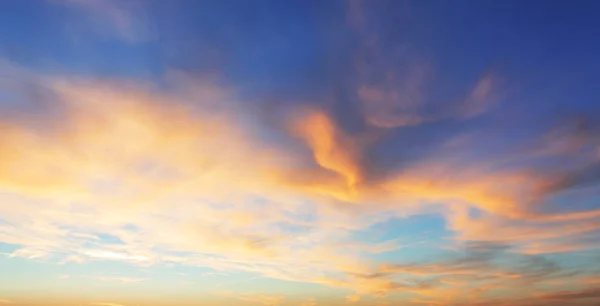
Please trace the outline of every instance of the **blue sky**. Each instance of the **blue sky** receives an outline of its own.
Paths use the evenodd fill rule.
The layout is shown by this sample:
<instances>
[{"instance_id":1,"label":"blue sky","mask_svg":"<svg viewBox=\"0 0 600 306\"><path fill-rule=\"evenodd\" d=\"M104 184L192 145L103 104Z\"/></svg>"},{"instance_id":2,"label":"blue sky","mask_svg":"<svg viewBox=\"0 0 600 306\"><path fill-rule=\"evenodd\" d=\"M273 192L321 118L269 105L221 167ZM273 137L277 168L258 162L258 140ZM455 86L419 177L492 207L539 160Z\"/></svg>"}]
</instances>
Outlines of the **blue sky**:
<instances>
[{"instance_id":1,"label":"blue sky","mask_svg":"<svg viewBox=\"0 0 600 306\"><path fill-rule=\"evenodd\" d=\"M266 1L10 0L0 3L0 305L199 305L467 305L494 304L529 305L596 305L600 296L600 271L592 264L600 258L600 188L600 117L599 4L594 1L567 2L531 1Z\"/></svg>"}]
</instances>

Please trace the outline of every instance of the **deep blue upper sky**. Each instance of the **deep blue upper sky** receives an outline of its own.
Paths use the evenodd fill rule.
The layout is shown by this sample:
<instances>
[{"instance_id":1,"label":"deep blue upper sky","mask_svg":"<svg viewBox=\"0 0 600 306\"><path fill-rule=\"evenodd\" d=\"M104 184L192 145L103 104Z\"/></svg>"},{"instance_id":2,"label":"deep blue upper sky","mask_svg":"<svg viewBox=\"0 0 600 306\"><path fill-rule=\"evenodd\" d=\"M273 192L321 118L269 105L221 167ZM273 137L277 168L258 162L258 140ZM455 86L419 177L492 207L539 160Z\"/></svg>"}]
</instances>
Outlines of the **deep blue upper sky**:
<instances>
[{"instance_id":1,"label":"deep blue upper sky","mask_svg":"<svg viewBox=\"0 0 600 306\"><path fill-rule=\"evenodd\" d=\"M0 50L2 57L31 67L58 67L101 74L129 74L158 75L168 68L200 73L213 69L236 81L259 87L293 89L299 85L319 91L324 86L335 86L357 47L356 36L347 25L346 1L261 1L257 3L238 1L144 1L141 9L131 1L122 1L123 5L142 11L157 34L151 39L138 43L124 42L117 37L92 35L78 23L85 18L84 12L70 6L44 1L6 1L0 14ZM452 87L448 82L467 82L488 69L498 69L516 83L548 90L569 80L578 80L569 95L572 100L593 100L592 83L597 75L600 27L596 12L600 6L596 1L581 1L574 5L553 1L462 1L454 3L443 1L374 1L363 6L371 32L376 32L382 49L408 44L418 53L434 60L441 84Z\"/></svg>"}]
</instances>

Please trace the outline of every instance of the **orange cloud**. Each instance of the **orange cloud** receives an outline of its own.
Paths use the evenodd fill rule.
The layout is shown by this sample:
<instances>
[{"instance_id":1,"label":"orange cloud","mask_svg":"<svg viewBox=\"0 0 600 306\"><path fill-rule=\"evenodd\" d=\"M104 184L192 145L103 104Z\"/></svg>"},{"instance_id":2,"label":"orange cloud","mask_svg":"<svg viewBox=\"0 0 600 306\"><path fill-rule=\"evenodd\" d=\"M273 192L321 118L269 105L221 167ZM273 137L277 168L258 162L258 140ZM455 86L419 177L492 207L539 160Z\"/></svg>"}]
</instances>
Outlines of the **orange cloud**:
<instances>
[{"instance_id":1,"label":"orange cloud","mask_svg":"<svg viewBox=\"0 0 600 306\"><path fill-rule=\"evenodd\" d=\"M306 143L312 150L315 162L324 169L331 171L342 177L345 182L348 196L351 198L356 187L362 178L361 170L357 160L359 152L359 148L356 142L347 136L336 127L329 116L322 112L318 111L311 111L303 118L297 122L293 129Z\"/></svg>"},{"instance_id":2,"label":"orange cloud","mask_svg":"<svg viewBox=\"0 0 600 306\"><path fill-rule=\"evenodd\" d=\"M353 303L360 301L360 295L349 295L351 296L347 296L346 299L348 302Z\"/></svg>"}]
</instances>

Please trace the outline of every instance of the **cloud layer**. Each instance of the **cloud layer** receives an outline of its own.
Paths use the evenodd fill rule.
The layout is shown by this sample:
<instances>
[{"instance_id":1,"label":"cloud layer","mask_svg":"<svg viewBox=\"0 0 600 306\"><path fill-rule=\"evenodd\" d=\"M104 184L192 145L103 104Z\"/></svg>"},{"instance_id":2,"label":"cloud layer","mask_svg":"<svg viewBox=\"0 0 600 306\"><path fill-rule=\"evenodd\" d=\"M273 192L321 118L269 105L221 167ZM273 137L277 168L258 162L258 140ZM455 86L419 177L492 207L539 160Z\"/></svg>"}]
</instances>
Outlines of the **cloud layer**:
<instances>
[{"instance_id":1,"label":"cloud layer","mask_svg":"<svg viewBox=\"0 0 600 306\"><path fill-rule=\"evenodd\" d=\"M12 93L32 105L47 105L52 111L38 113L16 109L0 123L0 187L2 191L0 238L2 242L21 246L8 256L61 262L122 261L145 267L161 263L209 267L216 270L252 272L265 277L341 287L362 295L386 296L395 292L414 293L413 302L465 303L493 299L495 290L508 290L524 296L523 286L535 287L549 281L568 281L588 276L581 270L566 269L539 255L597 249L600 211L556 212L546 204L557 193L580 192L574 189L595 181L595 166L548 172L545 168L523 166L521 161L561 154L565 150L527 149L517 156L463 161L452 156L467 156L478 140L460 134L437 144L439 152L374 177L368 153L387 139L380 136L397 131L398 125L376 125L383 130L366 130L360 135L349 134L337 124L329 109L311 107L291 111L288 123L276 131L286 141L275 141L262 136L269 127L249 105L238 99L235 90L207 80L173 75L166 90L130 80L86 79L52 75L38 75L13 67L21 82ZM392 240L375 243L355 239L352 235L384 220L415 214L438 214L444 216L452 245L464 256L432 263L376 263L369 254L398 250L402 244ZM478 81L468 99L470 117L479 112L479 105L490 89L488 77ZM572 293L543 295L544 299L559 300L583 297L593 290ZM243 299L276 306L280 298L249 296ZM582 154L577 157L582 164L595 165L599 156ZM550 149L558 136L549 132L542 145ZM583 145L598 148L596 140L588 139ZM120 278L124 283L138 278Z\"/></svg>"}]
</instances>

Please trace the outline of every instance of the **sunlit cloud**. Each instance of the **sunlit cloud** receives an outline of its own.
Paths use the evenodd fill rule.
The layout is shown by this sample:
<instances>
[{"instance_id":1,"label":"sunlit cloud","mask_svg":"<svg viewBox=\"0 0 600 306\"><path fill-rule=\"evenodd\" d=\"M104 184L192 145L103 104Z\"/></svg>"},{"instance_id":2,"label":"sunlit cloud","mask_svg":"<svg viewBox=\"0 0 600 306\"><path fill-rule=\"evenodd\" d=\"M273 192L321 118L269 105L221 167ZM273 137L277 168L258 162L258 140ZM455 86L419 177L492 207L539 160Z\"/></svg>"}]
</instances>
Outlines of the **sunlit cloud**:
<instances>
[{"instance_id":1,"label":"sunlit cloud","mask_svg":"<svg viewBox=\"0 0 600 306\"><path fill-rule=\"evenodd\" d=\"M311 298L303 302L301 302L300 306L316 306L318 305L314 298Z\"/></svg>"},{"instance_id":2,"label":"sunlit cloud","mask_svg":"<svg viewBox=\"0 0 600 306\"><path fill-rule=\"evenodd\" d=\"M32 84L50 92L58 112L56 117L49 116L43 129L19 120L4 121L0 141L0 186L4 203L20 203L2 206L1 239L21 247L8 256L65 262L118 261L143 266L165 263L210 267L220 274L236 271L252 272L264 277L341 287L359 293L349 298L357 301L361 296L406 291L435 299L460 295L474 280L494 282L524 278L480 260L458 265L450 262L421 266L387 266L377 270L366 255L400 250L402 242L392 240L374 243L352 240L350 235L387 218L417 213L437 213L444 216L457 244L484 240L513 247L512 251L528 254L567 252L593 248L599 227L596 211L555 215L537 209L547 194L548 180L534 172L521 169L498 170L473 163L468 167L446 159L426 159L379 179L367 178L366 154L373 143L369 135L354 136L343 131L325 109L299 112L287 130L289 139L307 150L304 156L292 149L257 137L262 126L249 127L237 113L245 106L235 99L233 90L213 83L176 76L167 81L178 84L173 91L160 91L149 85L122 80L98 79L80 80L62 76L39 76ZM146 278L98 276L96 280L129 283L144 282ZM275 306L281 299L250 296L244 299ZM476 84L473 100L487 94L489 84ZM401 275L413 276L413 281L400 281ZM434 277L441 286L423 280ZM471 213L474 208L480 212L475 218Z\"/></svg>"},{"instance_id":3,"label":"sunlit cloud","mask_svg":"<svg viewBox=\"0 0 600 306\"><path fill-rule=\"evenodd\" d=\"M279 296L271 296L260 294L243 294L237 298L241 300L251 302L262 305L269 306L275 306L279 305L283 301L283 297Z\"/></svg>"},{"instance_id":4,"label":"sunlit cloud","mask_svg":"<svg viewBox=\"0 0 600 306\"><path fill-rule=\"evenodd\" d=\"M347 296L346 299L348 302L353 303L360 301L360 295L349 295L351 296Z\"/></svg>"}]
</instances>

